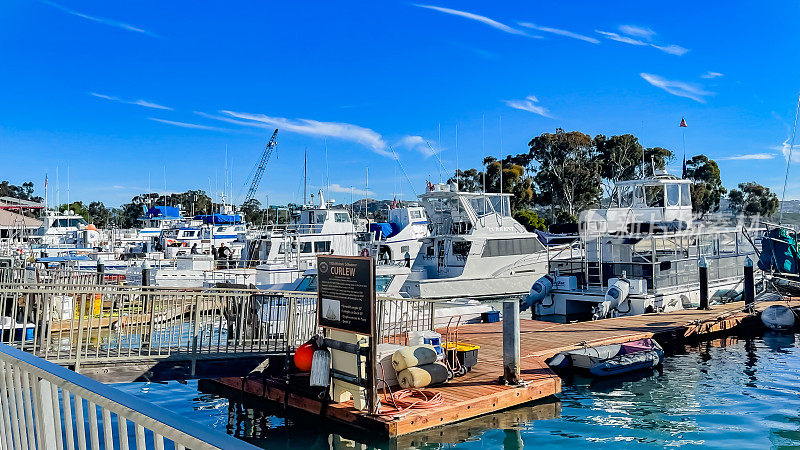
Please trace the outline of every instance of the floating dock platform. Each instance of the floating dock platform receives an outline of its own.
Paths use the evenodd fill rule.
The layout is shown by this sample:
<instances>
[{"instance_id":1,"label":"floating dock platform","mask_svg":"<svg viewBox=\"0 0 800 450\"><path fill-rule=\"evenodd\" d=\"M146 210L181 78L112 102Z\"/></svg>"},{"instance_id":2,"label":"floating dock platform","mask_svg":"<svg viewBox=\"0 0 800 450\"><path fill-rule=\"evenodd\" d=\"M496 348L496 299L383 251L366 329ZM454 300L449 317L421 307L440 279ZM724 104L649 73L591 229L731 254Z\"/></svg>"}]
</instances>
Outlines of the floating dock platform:
<instances>
[{"instance_id":1,"label":"floating dock platform","mask_svg":"<svg viewBox=\"0 0 800 450\"><path fill-rule=\"evenodd\" d=\"M493 413L554 395L561 391L561 379L546 365L545 360L562 351L587 346L621 343L644 338L655 338L662 343L679 343L693 339L736 331L741 325L758 320L757 315L743 312L743 301L714 306L709 310L684 310L668 313L639 315L587 322L561 324L525 319L520 320L521 344L521 376L526 383L522 386L506 386L499 381L503 373L503 348L502 323L482 323L461 325L458 331L459 341L479 345L479 361L472 371L443 385L424 389L441 393L444 401L442 405L427 409L413 409L398 415L381 393L382 415L373 415L354 409L352 402L334 403L319 400L309 392L304 392L276 378L249 378L229 377L202 381L201 389L242 393L254 399L261 399L359 429L368 430L392 438ZM783 300L757 302L756 309L761 310L773 304L788 304ZM798 307L800 302L794 300L787 306Z\"/></svg>"}]
</instances>

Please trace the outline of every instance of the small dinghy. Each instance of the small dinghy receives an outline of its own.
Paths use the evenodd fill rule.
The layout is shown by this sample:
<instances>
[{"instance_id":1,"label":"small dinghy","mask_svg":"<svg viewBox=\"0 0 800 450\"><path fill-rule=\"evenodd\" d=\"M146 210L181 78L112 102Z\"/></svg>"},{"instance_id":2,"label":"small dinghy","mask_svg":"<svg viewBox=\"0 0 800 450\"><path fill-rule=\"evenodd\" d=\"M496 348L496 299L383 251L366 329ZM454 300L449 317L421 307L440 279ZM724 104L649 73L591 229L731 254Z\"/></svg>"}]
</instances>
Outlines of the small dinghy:
<instances>
[{"instance_id":1,"label":"small dinghy","mask_svg":"<svg viewBox=\"0 0 800 450\"><path fill-rule=\"evenodd\" d=\"M555 369L563 369L574 368L587 370L595 376L612 376L649 368L654 368L662 363L664 356L663 348L654 340L648 338L621 344L605 345L578 349L559 353L548 362L549 366Z\"/></svg>"},{"instance_id":2,"label":"small dinghy","mask_svg":"<svg viewBox=\"0 0 800 450\"><path fill-rule=\"evenodd\" d=\"M793 329L795 322L795 314L791 309L783 305L772 305L765 309L761 314L761 322L768 328L775 331L787 331Z\"/></svg>"}]
</instances>

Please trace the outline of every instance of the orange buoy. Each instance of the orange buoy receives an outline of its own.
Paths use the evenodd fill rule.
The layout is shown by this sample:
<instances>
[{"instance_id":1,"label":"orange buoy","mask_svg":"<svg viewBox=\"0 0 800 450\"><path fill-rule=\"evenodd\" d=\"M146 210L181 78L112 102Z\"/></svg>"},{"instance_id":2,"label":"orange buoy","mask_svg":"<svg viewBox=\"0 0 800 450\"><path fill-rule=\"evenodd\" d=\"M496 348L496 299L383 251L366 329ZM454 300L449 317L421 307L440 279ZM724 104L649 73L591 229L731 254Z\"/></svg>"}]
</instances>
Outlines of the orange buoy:
<instances>
[{"instance_id":1,"label":"orange buoy","mask_svg":"<svg viewBox=\"0 0 800 450\"><path fill-rule=\"evenodd\" d=\"M297 348L294 355L294 363L298 370L302 372L310 372L312 364L313 356L315 349L314 345L311 343L306 343Z\"/></svg>"}]
</instances>

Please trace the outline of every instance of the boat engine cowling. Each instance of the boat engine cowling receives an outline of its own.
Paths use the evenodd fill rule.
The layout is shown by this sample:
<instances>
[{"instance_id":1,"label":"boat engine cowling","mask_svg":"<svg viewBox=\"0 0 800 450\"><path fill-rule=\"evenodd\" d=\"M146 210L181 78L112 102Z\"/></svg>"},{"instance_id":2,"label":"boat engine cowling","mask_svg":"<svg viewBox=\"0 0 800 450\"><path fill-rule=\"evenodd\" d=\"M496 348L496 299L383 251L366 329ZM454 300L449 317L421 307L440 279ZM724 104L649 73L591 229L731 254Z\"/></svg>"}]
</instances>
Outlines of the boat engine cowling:
<instances>
[{"instance_id":1,"label":"boat engine cowling","mask_svg":"<svg viewBox=\"0 0 800 450\"><path fill-rule=\"evenodd\" d=\"M539 278L532 287L528 295L521 300L520 305L520 310L523 311L542 301L551 292L555 279L550 273Z\"/></svg>"},{"instance_id":2,"label":"boat engine cowling","mask_svg":"<svg viewBox=\"0 0 800 450\"><path fill-rule=\"evenodd\" d=\"M604 301L595 308L594 319L608 318L611 313L615 309L626 300L630 292L630 281L624 278L620 278L609 287L605 294Z\"/></svg>"}]
</instances>

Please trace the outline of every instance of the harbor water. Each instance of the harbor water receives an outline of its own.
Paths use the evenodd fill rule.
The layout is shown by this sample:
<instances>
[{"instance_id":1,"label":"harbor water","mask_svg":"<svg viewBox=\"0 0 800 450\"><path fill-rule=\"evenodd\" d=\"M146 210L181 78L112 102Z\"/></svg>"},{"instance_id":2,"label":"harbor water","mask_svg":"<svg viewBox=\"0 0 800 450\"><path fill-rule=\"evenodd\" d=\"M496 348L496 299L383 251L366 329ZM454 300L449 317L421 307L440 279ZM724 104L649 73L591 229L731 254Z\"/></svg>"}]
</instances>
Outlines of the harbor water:
<instances>
[{"instance_id":1,"label":"harbor water","mask_svg":"<svg viewBox=\"0 0 800 450\"><path fill-rule=\"evenodd\" d=\"M198 392L197 382L141 383L116 384L122 390L146 399L180 415L220 431L236 435L265 448L378 448L398 447L487 449L500 448L703 448L735 449L758 448L798 448L800 444L800 343L797 335L766 334L758 337L721 339L672 349L661 369L630 376L624 379L594 380L576 375L565 379L562 393L555 399L400 438L396 443L347 431L336 425L322 425L317 417L290 414L262 404L243 403L240 396L229 398Z\"/></svg>"}]
</instances>

